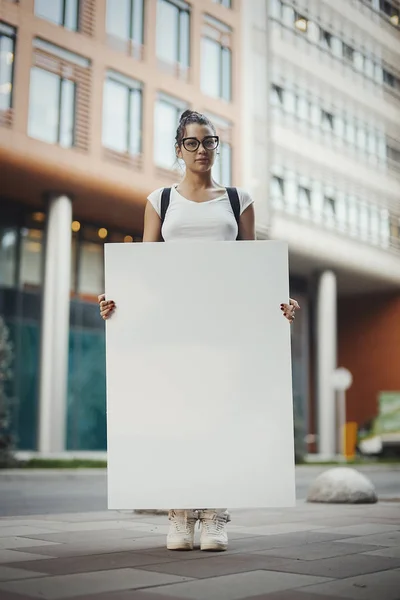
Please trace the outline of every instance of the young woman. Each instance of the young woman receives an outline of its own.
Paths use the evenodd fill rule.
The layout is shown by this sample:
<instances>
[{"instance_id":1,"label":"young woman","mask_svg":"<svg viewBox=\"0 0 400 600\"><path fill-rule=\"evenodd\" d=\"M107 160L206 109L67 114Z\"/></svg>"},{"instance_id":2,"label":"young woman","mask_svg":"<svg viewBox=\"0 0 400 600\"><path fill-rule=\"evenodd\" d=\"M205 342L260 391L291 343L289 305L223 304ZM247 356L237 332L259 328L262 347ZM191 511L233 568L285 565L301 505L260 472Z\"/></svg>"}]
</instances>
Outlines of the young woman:
<instances>
[{"instance_id":1,"label":"young woman","mask_svg":"<svg viewBox=\"0 0 400 600\"><path fill-rule=\"evenodd\" d=\"M226 189L215 182L211 173L218 149L219 139L214 126L207 117L194 111L188 110L182 114L176 133L175 144L176 156L184 161L186 168L183 180L171 188L168 207L165 211L165 197L162 201L163 189L158 189L149 195L145 213L143 242L150 242L189 240L210 240L214 241L255 240L255 220L253 202L250 196L245 191L238 189L237 193L239 201L236 212ZM167 548L171 550L193 550L195 523L200 520L202 526L201 537L201 550L222 551L227 549L228 539L225 526L230 519L226 509L181 510L177 509L169 511L170 528L167 539ZM116 307L114 300L106 300L104 293L99 297L100 313L103 319L108 319L113 313ZM282 314L291 322L295 319L295 311L299 306L296 301L290 299L288 304L281 304Z\"/></svg>"}]
</instances>

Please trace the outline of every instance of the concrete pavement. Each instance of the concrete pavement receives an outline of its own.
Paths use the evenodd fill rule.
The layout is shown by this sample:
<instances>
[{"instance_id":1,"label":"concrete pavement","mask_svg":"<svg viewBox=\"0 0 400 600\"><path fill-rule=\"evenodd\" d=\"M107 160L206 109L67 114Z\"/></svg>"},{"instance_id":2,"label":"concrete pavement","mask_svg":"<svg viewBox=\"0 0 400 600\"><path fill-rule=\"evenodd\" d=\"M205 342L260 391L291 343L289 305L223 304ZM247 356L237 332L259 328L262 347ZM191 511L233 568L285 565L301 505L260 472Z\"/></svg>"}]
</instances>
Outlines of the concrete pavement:
<instances>
[{"instance_id":1,"label":"concrete pavement","mask_svg":"<svg viewBox=\"0 0 400 600\"><path fill-rule=\"evenodd\" d=\"M103 469L61 470L37 470L22 469L15 471L0 471L0 516L26 515L56 513L101 511L107 509L106 486L106 473ZM400 464L396 465L374 465L356 466L357 470L369 477L376 487L380 499L400 499ZM307 465L296 466L296 493L298 499L305 499L309 487L315 478L328 467Z\"/></svg>"},{"instance_id":2,"label":"concrete pavement","mask_svg":"<svg viewBox=\"0 0 400 600\"><path fill-rule=\"evenodd\" d=\"M125 512L97 512L24 517L0 518L0 600L26 600L30 598L92 600L167 600L172 598L186 600L338 600L344 598L359 600L400 600L400 504L393 502L381 502L375 505L317 505L300 502L295 509L233 511L233 522L229 525L230 545L228 552L220 554L206 554L197 550L186 553L168 552L165 548L165 537L168 525L165 517L140 516Z\"/></svg>"}]
</instances>

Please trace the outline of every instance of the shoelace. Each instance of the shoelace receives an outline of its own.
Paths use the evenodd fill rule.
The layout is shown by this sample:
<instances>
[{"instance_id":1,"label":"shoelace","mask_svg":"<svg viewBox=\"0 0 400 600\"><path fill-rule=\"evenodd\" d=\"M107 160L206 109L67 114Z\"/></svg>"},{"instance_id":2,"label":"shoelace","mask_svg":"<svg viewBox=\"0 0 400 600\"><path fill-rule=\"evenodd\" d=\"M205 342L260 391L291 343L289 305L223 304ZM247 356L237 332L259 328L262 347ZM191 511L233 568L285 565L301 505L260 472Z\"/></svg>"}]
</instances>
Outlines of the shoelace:
<instances>
[{"instance_id":1,"label":"shoelace","mask_svg":"<svg viewBox=\"0 0 400 600\"><path fill-rule=\"evenodd\" d=\"M170 520L174 523L176 529L179 533L183 533L190 534L191 530L190 525L189 526L190 521L186 516L182 519L179 518L175 512L171 516Z\"/></svg>"},{"instance_id":2,"label":"shoelace","mask_svg":"<svg viewBox=\"0 0 400 600\"><path fill-rule=\"evenodd\" d=\"M227 520L225 516L214 514L211 519L203 519L203 523L208 533L214 533L219 534L224 531L225 526L227 522Z\"/></svg>"}]
</instances>

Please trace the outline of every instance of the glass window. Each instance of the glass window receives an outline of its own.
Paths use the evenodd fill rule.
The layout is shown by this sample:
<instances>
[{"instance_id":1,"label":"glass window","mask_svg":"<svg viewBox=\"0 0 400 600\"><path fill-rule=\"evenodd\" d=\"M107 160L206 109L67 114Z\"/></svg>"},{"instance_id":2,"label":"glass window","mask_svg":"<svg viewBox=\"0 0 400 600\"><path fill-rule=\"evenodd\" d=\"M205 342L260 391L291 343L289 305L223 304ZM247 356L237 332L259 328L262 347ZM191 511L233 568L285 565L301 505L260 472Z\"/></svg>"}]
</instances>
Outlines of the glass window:
<instances>
[{"instance_id":1,"label":"glass window","mask_svg":"<svg viewBox=\"0 0 400 600\"><path fill-rule=\"evenodd\" d=\"M107 0L106 13L106 30L108 35L125 40L131 40L137 44L143 44L143 18L144 13L143 6L143 0Z\"/></svg>"},{"instance_id":2,"label":"glass window","mask_svg":"<svg viewBox=\"0 0 400 600\"><path fill-rule=\"evenodd\" d=\"M386 150L388 159L394 162L396 162L400 164L400 145L398 149L388 144Z\"/></svg>"},{"instance_id":3,"label":"glass window","mask_svg":"<svg viewBox=\"0 0 400 600\"><path fill-rule=\"evenodd\" d=\"M352 63L354 62L354 56L355 52L353 48L349 45L343 42L342 43L342 49L343 57L348 61Z\"/></svg>"},{"instance_id":4,"label":"glass window","mask_svg":"<svg viewBox=\"0 0 400 600\"><path fill-rule=\"evenodd\" d=\"M396 5L395 3L390 0L379 0L379 7L381 11L388 17L390 21L393 25L398 27L400 24L400 5Z\"/></svg>"},{"instance_id":5,"label":"glass window","mask_svg":"<svg viewBox=\"0 0 400 600\"><path fill-rule=\"evenodd\" d=\"M337 57L342 57L342 44L341 40L337 37L336 36L332 36L331 41L331 45L332 53Z\"/></svg>"},{"instance_id":6,"label":"glass window","mask_svg":"<svg viewBox=\"0 0 400 600\"><path fill-rule=\"evenodd\" d=\"M32 286L36 287L41 285L42 281L42 253L43 231L38 229L29 229L23 228L21 231L21 253L19 269L19 283L21 287Z\"/></svg>"},{"instance_id":7,"label":"glass window","mask_svg":"<svg viewBox=\"0 0 400 600\"><path fill-rule=\"evenodd\" d=\"M354 64L356 69L361 72L364 72L365 67L364 64L364 56L361 52L357 51L354 51Z\"/></svg>"},{"instance_id":8,"label":"glass window","mask_svg":"<svg viewBox=\"0 0 400 600\"><path fill-rule=\"evenodd\" d=\"M75 86L76 83L34 66L31 70L29 111L28 136L53 144L59 144L65 147L71 147L74 143Z\"/></svg>"},{"instance_id":9,"label":"glass window","mask_svg":"<svg viewBox=\"0 0 400 600\"><path fill-rule=\"evenodd\" d=\"M230 83L231 63L231 51L227 48L223 48L218 41L207 38L203 38L202 43L202 90L208 95L214 97L219 97L229 101L231 97Z\"/></svg>"},{"instance_id":10,"label":"glass window","mask_svg":"<svg viewBox=\"0 0 400 600\"><path fill-rule=\"evenodd\" d=\"M232 8L232 0L213 0L213 2L221 5L227 8Z\"/></svg>"},{"instance_id":11,"label":"glass window","mask_svg":"<svg viewBox=\"0 0 400 600\"><path fill-rule=\"evenodd\" d=\"M15 53L15 29L0 22L0 111L9 109L12 105L13 72Z\"/></svg>"},{"instance_id":12,"label":"glass window","mask_svg":"<svg viewBox=\"0 0 400 600\"><path fill-rule=\"evenodd\" d=\"M386 139L385 135L381 133L382 134L378 134L378 141L377 139L378 147L378 157L381 162L386 163L387 161L387 150Z\"/></svg>"},{"instance_id":13,"label":"glass window","mask_svg":"<svg viewBox=\"0 0 400 600\"><path fill-rule=\"evenodd\" d=\"M270 13L272 17L280 20L282 17L282 4L281 0L270 0Z\"/></svg>"},{"instance_id":14,"label":"glass window","mask_svg":"<svg viewBox=\"0 0 400 600\"><path fill-rule=\"evenodd\" d=\"M276 208L280 208L283 206L285 195L285 182L283 177L275 175L272 175L270 182L270 192L271 198L273 203Z\"/></svg>"},{"instance_id":15,"label":"glass window","mask_svg":"<svg viewBox=\"0 0 400 600\"><path fill-rule=\"evenodd\" d=\"M104 85L103 118L103 145L118 152L127 153L134 155L141 152L142 95L142 91L140 83L134 81L117 73L109 72Z\"/></svg>"},{"instance_id":16,"label":"glass window","mask_svg":"<svg viewBox=\"0 0 400 600\"><path fill-rule=\"evenodd\" d=\"M2 228L0 231L0 286L14 287L15 283L17 247L17 242L18 238L16 229L11 228Z\"/></svg>"},{"instance_id":17,"label":"glass window","mask_svg":"<svg viewBox=\"0 0 400 600\"><path fill-rule=\"evenodd\" d=\"M288 4L282 4L283 8L282 12L283 16L283 23L289 27L293 27L295 19L295 12L292 6L286 5Z\"/></svg>"},{"instance_id":18,"label":"glass window","mask_svg":"<svg viewBox=\"0 0 400 600\"><path fill-rule=\"evenodd\" d=\"M336 194L335 204L335 208L336 226L342 231L346 230L347 211L346 200L346 195L342 192L338 191Z\"/></svg>"},{"instance_id":19,"label":"glass window","mask_svg":"<svg viewBox=\"0 0 400 600\"><path fill-rule=\"evenodd\" d=\"M324 198L324 214L329 218L334 218L336 213L336 206L335 199L330 195L325 195Z\"/></svg>"},{"instance_id":20,"label":"glass window","mask_svg":"<svg viewBox=\"0 0 400 600\"><path fill-rule=\"evenodd\" d=\"M394 75L385 69L382 69L383 78L383 82L387 85L393 88L397 87L396 86L396 79Z\"/></svg>"},{"instance_id":21,"label":"glass window","mask_svg":"<svg viewBox=\"0 0 400 600\"><path fill-rule=\"evenodd\" d=\"M79 27L79 0L35 0L34 8L36 16L50 21L58 25L60 25L70 30L77 31Z\"/></svg>"},{"instance_id":22,"label":"glass window","mask_svg":"<svg viewBox=\"0 0 400 600\"><path fill-rule=\"evenodd\" d=\"M352 120L350 119L349 119L346 124L346 141L352 146L354 146L356 141L356 131L355 126Z\"/></svg>"},{"instance_id":23,"label":"glass window","mask_svg":"<svg viewBox=\"0 0 400 600\"><path fill-rule=\"evenodd\" d=\"M326 30L320 28L320 42L323 47L328 50L332 50L332 34Z\"/></svg>"},{"instance_id":24,"label":"glass window","mask_svg":"<svg viewBox=\"0 0 400 600\"><path fill-rule=\"evenodd\" d=\"M377 136L377 132L373 130L369 130L368 141L368 153L376 158L377 154L377 143L378 141Z\"/></svg>"},{"instance_id":25,"label":"glass window","mask_svg":"<svg viewBox=\"0 0 400 600\"><path fill-rule=\"evenodd\" d=\"M311 207L311 189L308 188L301 185L299 185L298 188L298 202L300 207L303 208L307 208L307 209Z\"/></svg>"},{"instance_id":26,"label":"glass window","mask_svg":"<svg viewBox=\"0 0 400 600\"><path fill-rule=\"evenodd\" d=\"M309 121L310 119L310 104L308 100L305 96L301 95L297 98L297 116L302 120Z\"/></svg>"},{"instance_id":27,"label":"glass window","mask_svg":"<svg viewBox=\"0 0 400 600\"><path fill-rule=\"evenodd\" d=\"M333 131L334 129L334 115L331 113L323 109L321 109L321 120L322 128L326 131Z\"/></svg>"},{"instance_id":28,"label":"glass window","mask_svg":"<svg viewBox=\"0 0 400 600\"><path fill-rule=\"evenodd\" d=\"M190 57L190 27L189 6L186 2L170 0L158 0L157 7L157 56L161 61L173 64L178 64L185 68L189 67Z\"/></svg>"},{"instance_id":29,"label":"glass window","mask_svg":"<svg viewBox=\"0 0 400 600\"><path fill-rule=\"evenodd\" d=\"M217 20L207 16L206 19L206 32L203 36L202 41L202 56L201 83L202 91L206 94L210 96L223 99L227 101L231 101L231 92L232 62L231 51L229 47L231 30L229 27Z\"/></svg>"},{"instance_id":30,"label":"glass window","mask_svg":"<svg viewBox=\"0 0 400 600\"><path fill-rule=\"evenodd\" d=\"M360 124L359 124L357 128L357 145L359 149L363 152L366 152L367 150L368 141L367 137L367 133L364 127Z\"/></svg>"},{"instance_id":31,"label":"glass window","mask_svg":"<svg viewBox=\"0 0 400 600\"><path fill-rule=\"evenodd\" d=\"M78 293L84 295L96 296L104 291L104 276L103 272L104 254L103 244L99 243L95 243L88 241L82 241L80 246L78 270Z\"/></svg>"},{"instance_id":32,"label":"glass window","mask_svg":"<svg viewBox=\"0 0 400 600\"><path fill-rule=\"evenodd\" d=\"M364 71L366 75L367 76L371 78L375 77L374 76L374 64L370 57L365 57L364 60Z\"/></svg>"},{"instance_id":33,"label":"glass window","mask_svg":"<svg viewBox=\"0 0 400 600\"><path fill-rule=\"evenodd\" d=\"M375 206L371 206L370 209L370 227L371 239L372 243L377 244L379 240L379 212L377 207Z\"/></svg>"},{"instance_id":34,"label":"glass window","mask_svg":"<svg viewBox=\"0 0 400 600\"><path fill-rule=\"evenodd\" d=\"M384 247L388 247L390 242L390 220L389 211L386 209L381 209L380 214L380 231L381 245Z\"/></svg>"},{"instance_id":35,"label":"glass window","mask_svg":"<svg viewBox=\"0 0 400 600\"><path fill-rule=\"evenodd\" d=\"M270 102L272 106L281 106L283 105L284 95L284 89L280 86L272 83L271 87Z\"/></svg>"},{"instance_id":36,"label":"glass window","mask_svg":"<svg viewBox=\"0 0 400 600\"><path fill-rule=\"evenodd\" d=\"M288 90L285 90L284 101L284 106L286 111L291 114L295 114L296 112L297 97L294 91L290 89L286 89Z\"/></svg>"},{"instance_id":37,"label":"glass window","mask_svg":"<svg viewBox=\"0 0 400 600\"><path fill-rule=\"evenodd\" d=\"M345 122L342 114L336 114L334 120L334 124L335 134L342 139L344 138L345 134Z\"/></svg>"},{"instance_id":38,"label":"glass window","mask_svg":"<svg viewBox=\"0 0 400 600\"><path fill-rule=\"evenodd\" d=\"M155 164L160 167L171 170L176 163L176 158L174 142L180 115L187 107L185 103L163 94L160 94L157 100L155 108L154 156Z\"/></svg>"},{"instance_id":39,"label":"glass window","mask_svg":"<svg viewBox=\"0 0 400 600\"><path fill-rule=\"evenodd\" d=\"M312 21L308 21L308 29L307 27L308 39L313 43L317 45L320 39L320 29L318 25L314 22Z\"/></svg>"},{"instance_id":40,"label":"glass window","mask_svg":"<svg viewBox=\"0 0 400 600\"><path fill-rule=\"evenodd\" d=\"M349 231L351 235L357 235L359 228L359 208L357 199L353 196L348 196L348 213Z\"/></svg>"},{"instance_id":41,"label":"glass window","mask_svg":"<svg viewBox=\"0 0 400 600\"><path fill-rule=\"evenodd\" d=\"M361 237L364 241L368 239L369 231L369 213L367 204L364 202L360 202L359 209L359 228Z\"/></svg>"},{"instance_id":42,"label":"glass window","mask_svg":"<svg viewBox=\"0 0 400 600\"><path fill-rule=\"evenodd\" d=\"M221 142L219 148L219 156L217 156L213 168L213 176L215 180L223 186L230 186L232 182L232 150L231 145L225 142Z\"/></svg>"}]
</instances>

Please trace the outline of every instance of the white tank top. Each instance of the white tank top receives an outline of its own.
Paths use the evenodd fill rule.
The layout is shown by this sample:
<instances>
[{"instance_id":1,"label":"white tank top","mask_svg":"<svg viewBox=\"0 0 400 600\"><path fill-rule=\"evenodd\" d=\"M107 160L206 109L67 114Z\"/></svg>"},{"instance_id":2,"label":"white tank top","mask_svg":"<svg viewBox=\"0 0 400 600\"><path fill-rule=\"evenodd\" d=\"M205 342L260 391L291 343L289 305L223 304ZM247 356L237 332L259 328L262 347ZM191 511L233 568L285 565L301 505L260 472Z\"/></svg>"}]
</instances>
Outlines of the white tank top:
<instances>
[{"instance_id":1,"label":"white tank top","mask_svg":"<svg viewBox=\"0 0 400 600\"><path fill-rule=\"evenodd\" d=\"M170 202L162 229L162 236L165 241L205 240L216 241L236 241L238 231L237 223L226 191L220 197L204 202L197 202L187 199L178 192L176 183L171 190ZM147 198L160 217L161 215L161 196L163 187L151 193ZM254 202L249 194L242 189L237 188L240 204L240 215Z\"/></svg>"}]
</instances>

